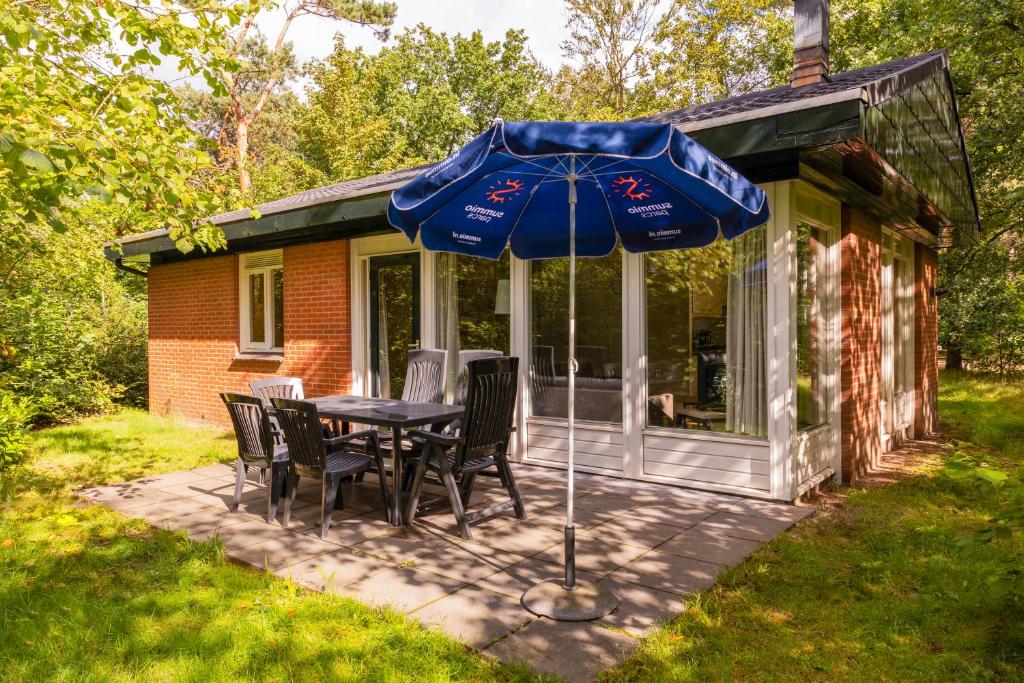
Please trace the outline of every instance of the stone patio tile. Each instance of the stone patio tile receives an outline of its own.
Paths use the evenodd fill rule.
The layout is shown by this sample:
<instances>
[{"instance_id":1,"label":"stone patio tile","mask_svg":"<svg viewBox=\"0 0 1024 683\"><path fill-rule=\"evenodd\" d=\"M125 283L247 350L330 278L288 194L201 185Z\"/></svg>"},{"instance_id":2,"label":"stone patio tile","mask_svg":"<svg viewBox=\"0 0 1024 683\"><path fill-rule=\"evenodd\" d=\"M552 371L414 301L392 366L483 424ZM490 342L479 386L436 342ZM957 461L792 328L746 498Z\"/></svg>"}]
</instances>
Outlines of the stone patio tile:
<instances>
[{"instance_id":1,"label":"stone patio tile","mask_svg":"<svg viewBox=\"0 0 1024 683\"><path fill-rule=\"evenodd\" d=\"M724 567L720 565L668 554L657 550L653 550L611 574L614 580L623 581L682 595L696 593L713 585Z\"/></svg>"},{"instance_id":2,"label":"stone patio tile","mask_svg":"<svg viewBox=\"0 0 1024 683\"><path fill-rule=\"evenodd\" d=\"M673 618L683 610L684 606L680 596L668 592L615 580L611 578L605 578L597 583L612 588L621 601L618 608L613 612L600 620L601 623L614 625L633 635L640 637L646 636L655 627Z\"/></svg>"},{"instance_id":3,"label":"stone patio tile","mask_svg":"<svg viewBox=\"0 0 1024 683\"><path fill-rule=\"evenodd\" d=\"M622 544L621 542L604 540L596 537L578 535L576 539L576 568L603 576L625 565L646 552L646 548ZM561 566L564 561L564 545L556 545L535 557Z\"/></svg>"},{"instance_id":4,"label":"stone patio tile","mask_svg":"<svg viewBox=\"0 0 1024 683\"><path fill-rule=\"evenodd\" d=\"M266 495L250 500L243 500L235 513L252 519L265 519L268 506L268 501ZM319 505L297 499L293 503L291 516L293 521L303 515L311 515L319 522ZM276 519L279 523L283 517L284 502L283 498L279 501ZM290 523L289 528L296 530ZM350 516L347 512L344 516ZM334 514L339 514L339 510Z\"/></svg>"},{"instance_id":5,"label":"stone patio tile","mask_svg":"<svg viewBox=\"0 0 1024 683\"><path fill-rule=\"evenodd\" d=\"M767 542L783 531L792 526L793 522L786 520L776 520L722 511L717 513L692 528L697 531L703 531L751 540Z\"/></svg>"},{"instance_id":6,"label":"stone patio tile","mask_svg":"<svg viewBox=\"0 0 1024 683\"><path fill-rule=\"evenodd\" d=\"M564 541L564 535L563 531L527 520L522 522L518 520L510 524L503 524L474 531L473 541L492 548L525 556L532 556Z\"/></svg>"},{"instance_id":7,"label":"stone patio tile","mask_svg":"<svg viewBox=\"0 0 1024 683\"><path fill-rule=\"evenodd\" d=\"M418 515L413 526L448 536L457 541L461 539L455 518L449 509L440 509L425 515ZM481 534L485 535L493 530L513 524L518 520L512 510L505 513L491 517L470 525L475 540L480 540ZM482 509L482 507L475 504L470 510Z\"/></svg>"},{"instance_id":8,"label":"stone patio tile","mask_svg":"<svg viewBox=\"0 0 1024 683\"><path fill-rule=\"evenodd\" d=\"M329 592L344 593L343 588L347 585L367 578L392 568L391 564L377 558L355 553L349 549L330 546L333 550L299 562L274 570L276 575L312 589Z\"/></svg>"},{"instance_id":9,"label":"stone patio tile","mask_svg":"<svg viewBox=\"0 0 1024 683\"><path fill-rule=\"evenodd\" d=\"M190 484L195 483L201 485L213 486L217 484L219 480L190 470L185 470L166 474L156 475L135 480L138 484L162 489L179 484Z\"/></svg>"},{"instance_id":10,"label":"stone patio tile","mask_svg":"<svg viewBox=\"0 0 1024 683\"><path fill-rule=\"evenodd\" d=\"M417 557L414 568L461 581L472 583L519 562L524 558L520 555L494 549L478 543L463 542Z\"/></svg>"},{"instance_id":11,"label":"stone patio tile","mask_svg":"<svg viewBox=\"0 0 1024 683\"><path fill-rule=\"evenodd\" d=\"M132 508L125 511L126 516L141 518L152 524L157 525L164 520L171 520L189 515L205 508L195 500L187 498L175 498L177 499L164 500Z\"/></svg>"},{"instance_id":12,"label":"stone patio tile","mask_svg":"<svg viewBox=\"0 0 1024 683\"><path fill-rule=\"evenodd\" d=\"M629 511L626 516L637 520L679 527L680 530L691 527L716 513L716 508L702 507L692 504L677 504L674 500L670 499L656 506L643 506L635 508Z\"/></svg>"},{"instance_id":13,"label":"stone patio tile","mask_svg":"<svg viewBox=\"0 0 1024 683\"><path fill-rule=\"evenodd\" d=\"M353 550L365 553L396 564L415 563L418 557L454 547L454 543L440 535L431 533L421 530L406 528L394 534L381 536L367 540L352 546Z\"/></svg>"},{"instance_id":14,"label":"stone patio tile","mask_svg":"<svg viewBox=\"0 0 1024 683\"><path fill-rule=\"evenodd\" d=\"M464 587L466 583L441 577L430 573L407 568L393 567L346 586L343 592L364 603L373 606L389 606L400 612L410 612L426 604Z\"/></svg>"},{"instance_id":15,"label":"stone patio tile","mask_svg":"<svg viewBox=\"0 0 1024 683\"><path fill-rule=\"evenodd\" d=\"M589 495L578 498L575 503L576 507L580 509L587 509L607 513L624 514L641 505L649 505L649 502L641 502L630 496L622 496L603 493L594 493Z\"/></svg>"},{"instance_id":16,"label":"stone patio tile","mask_svg":"<svg viewBox=\"0 0 1024 683\"><path fill-rule=\"evenodd\" d=\"M102 502L121 512L126 512L136 508L153 505L153 504L178 500L180 496L158 490L122 490L113 495L107 496L96 502Z\"/></svg>"},{"instance_id":17,"label":"stone patio tile","mask_svg":"<svg viewBox=\"0 0 1024 683\"><path fill-rule=\"evenodd\" d=\"M592 528L616 518L617 513L602 512L589 509L584 509L576 507L574 511L574 524L578 533ZM531 521L558 529L564 529L566 517L566 508L565 504L561 504L541 509L535 512L530 517Z\"/></svg>"},{"instance_id":18,"label":"stone patio tile","mask_svg":"<svg viewBox=\"0 0 1024 683\"><path fill-rule=\"evenodd\" d=\"M532 508L542 508L565 503L566 499L566 494L564 488L560 489L547 489L543 487L520 487L520 494L528 510Z\"/></svg>"},{"instance_id":19,"label":"stone patio tile","mask_svg":"<svg viewBox=\"0 0 1024 683\"><path fill-rule=\"evenodd\" d=\"M748 557L763 544L759 541L755 541L704 531L695 528L683 532L657 549L664 553L687 557L731 567L736 566Z\"/></svg>"},{"instance_id":20,"label":"stone patio tile","mask_svg":"<svg viewBox=\"0 0 1024 683\"><path fill-rule=\"evenodd\" d=\"M627 656L636 645L635 639L604 627L598 622L558 622L546 619L538 619L489 648L487 653L503 661L522 661L538 672L562 676L569 681L593 681L599 672L616 664Z\"/></svg>"},{"instance_id":21,"label":"stone patio tile","mask_svg":"<svg viewBox=\"0 0 1024 683\"><path fill-rule=\"evenodd\" d=\"M286 528L290 530L305 533L309 532L318 535L321 516L321 509L320 502L313 503L296 498L293 504L290 520ZM356 512L348 510L334 510L332 514L332 526L341 520L359 516ZM278 520L279 524L283 518L283 502L279 504ZM254 502L254 509L258 512L259 504Z\"/></svg>"},{"instance_id":22,"label":"stone patio tile","mask_svg":"<svg viewBox=\"0 0 1024 683\"><path fill-rule=\"evenodd\" d=\"M722 498L717 506L720 510L757 517L794 523L814 514L814 508L766 501L749 500L739 499L734 500Z\"/></svg>"},{"instance_id":23,"label":"stone patio tile","mask_svg":"<svg viewBox=\"0 0 1024 683\"><path fill-rule=\"evenodd\" d=\"M473 586L468 586L416 610L408 614L412 618L417 618L425 627L438 629L474 648L482 648L517 629L536 618L523 608L519 600L514 598Z\"/></svg>"},{"instance_id":24,"label":"stone patio tile","mask_svg":"<svg viewBox=\"0 0 1024 683\"><path fill-rule=\"evenodd\" d=\"M231 524L191 534L193 540L210 540L217 536L229 555L236 550L278 538L282 538L291 533L276 524L271 524L261 521L247 520L237 524Z\"/></svg>"},{"instance_id":25,"label":"stone patio tile","mask_svg":"<svg viewBox=\"0 0 1024 683\"><path fill-rule=\"evenodd\" d=\"M216 528L230 526L252 520L240 515L236 515L214 508L197 504L197 511L192 513L179 516L170 516L152 523L156 526L170 530L184 532L195 539L199 535Z\"/></svg>"},{"instance_id":26,"label":"stone patio tile","mask_svg":"<svg viewBox=\"0 0 1024 683\"><path fill-rule=\"evenodd\" d=\"M630 513L613 519L597 526L584 530L579 536L593 537L609 543L633 546L647 550L656 547L679 534L681 529L677 527L634 518Z\"/></svg>"},{"instance_id":27,"label":"stone patio tile","mask_svg":"<svg viewBox=\"0 0 1024 683\"><path fill-rule=\"evenodd\" d=\"M266 569L273 571L302 562L337 549L334 545L306 535L290 532L286 532L269 540L246 547L229 550L228 555L232 560L253 566L259 569Z\"/></svg>"},{"instance_id":28,"label":"stone patio tile","mask_svg":"<svg viewBox=\"0 0 1024 683\"><path fill-rule=\"evenodd\" d=\"M346 517L333 516L326 540L337 545L350 547L372 538L400 533L402 529L391 525L382 518L374 518L354 515ZM301 533L314 535L319 539L319 507L315 508L317 517L317 526L311 526L307 525L300 529ZM346 511L336 511L342 514Z\"/></svg>"},{"instance_id":29,"label":"stone patio tile","mask_svg":"<svg viewBox=\"0 0 1024 683\"><path fill-rule=\"evenodd\" d=\"M218 463L193 470L191 472L216 479L229 479L234 482L235 472L235 463Z\"/></svg>"},{"instance_id":30,"label":"stone patio tile","mask_svg":"<svg viewBox=\"0 0 1024 683\"><path fill-rule=\"evenodd\" d=\"M530 558L501 570L481 579L476 582L477 586L515 598L521 598L523 592L535 584L547 580L564 578L564 567L560 564L556 564L537 558ZM578 580L597 581L599 576L583 570L577 570L577 576Z\"/></svg>"}]
</instances>

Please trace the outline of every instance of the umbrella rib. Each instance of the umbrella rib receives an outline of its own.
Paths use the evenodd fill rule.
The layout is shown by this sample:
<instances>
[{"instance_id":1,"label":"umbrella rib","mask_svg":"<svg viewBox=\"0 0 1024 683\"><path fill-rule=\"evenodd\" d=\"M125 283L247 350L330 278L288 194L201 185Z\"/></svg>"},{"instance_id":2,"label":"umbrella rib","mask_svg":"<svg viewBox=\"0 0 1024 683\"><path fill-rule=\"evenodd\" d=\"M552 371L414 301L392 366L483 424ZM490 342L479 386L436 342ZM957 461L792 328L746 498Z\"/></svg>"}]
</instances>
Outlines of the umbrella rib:
<instances>
[{"instance_id":1,"label":"umbrella rib","mask_svg":"<svg viewBox=\"0 0 1024 683\"><path fill-rule=\"evenodd\" d=\"M550 168L529 159L522 158L505 152L497 152L497 154L501 155L513 160L535 166L549 173L553 171L555 167L550 167ZM560 163L557 157L554 159Z\"/></svg>"},{"instance_id":2,"label":"umbrella rib","mask_svg":"<svg viewBox=\"0 0 1024 683\"><path fill-rule=\"evenodd\" d=\"M509 230L506 245L508 245L522 217L525 213L532 200L537 193L536 190L531 192L524 204L522 209ZM545 179L542 179L537 187L538 187L545 182L552 182ZM554 168L552 168L549 173L549 174L554 172Z\"/></svg>"}]
</instances>

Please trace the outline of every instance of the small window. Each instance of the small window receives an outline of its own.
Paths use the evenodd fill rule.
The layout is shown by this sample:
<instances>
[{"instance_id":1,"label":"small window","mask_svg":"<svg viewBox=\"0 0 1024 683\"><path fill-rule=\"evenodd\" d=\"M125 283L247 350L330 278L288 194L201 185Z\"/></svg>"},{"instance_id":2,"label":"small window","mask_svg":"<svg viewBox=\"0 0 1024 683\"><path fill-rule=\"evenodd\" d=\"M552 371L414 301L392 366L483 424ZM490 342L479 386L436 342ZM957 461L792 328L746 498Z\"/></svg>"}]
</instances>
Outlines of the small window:
<instances>
[{"instance_id":1,"label":"small window","mask_svg":"<svg viewBox=\"0 0 1024 683\"><path fill-rule=\"evenodd\" d=\"M284 285L282 252L278 250L241 255L240 260L240 348L247 351L282 351L284 346L284 308L283 301Z\"/></svg>"},{"instance_id":2,"label":"small window","mask_svg":"<svg viewBox=\"0 0 1024 683\"><path fill-rule=\"evenodd\" d=\"M797 296L796 300L797 346L797 427L802 430L829 423L829 400L825 349L828 338L827 275L827 232L801 221L797 227Z\"/></svg>"}]
</instances>

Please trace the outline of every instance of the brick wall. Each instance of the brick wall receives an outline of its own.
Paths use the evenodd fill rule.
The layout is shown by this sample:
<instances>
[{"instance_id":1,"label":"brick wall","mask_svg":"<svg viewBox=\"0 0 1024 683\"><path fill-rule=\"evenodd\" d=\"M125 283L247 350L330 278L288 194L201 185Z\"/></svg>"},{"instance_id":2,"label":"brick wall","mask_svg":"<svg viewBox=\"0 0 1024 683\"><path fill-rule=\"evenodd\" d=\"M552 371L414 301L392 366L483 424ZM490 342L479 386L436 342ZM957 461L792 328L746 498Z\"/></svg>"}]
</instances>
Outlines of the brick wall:
<instances>
[{"instance_id":1,"label":"brick wall","mask_svg":"<svg viewBox=\"0 0 1024 683\"><path fill-rule=\"evenodd\" d=\"M841 438L843 481L852 481L879 463L881 452L880 436L881 364L881 300L880 277L882 228L880 222L857 208L844 204L842 210L841 263L841 401L842 434Z\"/></svg>"},{"instance_id":2,"label":"brick wall","mask_svg":"<svg viewBox=\"0 0 1024 683\"><path fill-rule=\"evenodd\" d=\"M937 411L938 365L938 302L932 293L937 284L938 271L936 250L915 243L914 295L915 307L915 341L914 345L915 375L914 379L915 399L915 436L919 438L934 431Z\"/></svg>"},{"instance_id":3,"label":"brick wall","mask_svg":"<svg viewBox=\"0 0 1024 683\"><path fill-rule=\"evenodd\" d=\"M283 362L236 360L239 336L238 256L219 256L151 267L149 277L149 360L150 410L160 413L175 413L193 419L229 425L227 414L218 394L223 391L248 392L248 382L275 374L302 377L307 397L351 391L351 367L349 293L349 246L344 240L284 248L284 270L285 349Z\"/></svg>"}]
</instances>

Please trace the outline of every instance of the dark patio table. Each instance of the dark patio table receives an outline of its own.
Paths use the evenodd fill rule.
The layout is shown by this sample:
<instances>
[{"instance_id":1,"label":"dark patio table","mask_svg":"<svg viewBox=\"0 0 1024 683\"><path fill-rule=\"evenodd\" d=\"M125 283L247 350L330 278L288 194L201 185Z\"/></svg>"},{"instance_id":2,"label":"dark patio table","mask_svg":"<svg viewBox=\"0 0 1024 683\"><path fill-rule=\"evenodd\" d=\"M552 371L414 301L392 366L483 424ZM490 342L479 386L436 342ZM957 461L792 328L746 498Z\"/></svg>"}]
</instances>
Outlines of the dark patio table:
<instances>
[{"instance_id":1,"label":"dark patio table","mask_svg":"<svg viewBox=\"0 0 1024 683\"><path fill-rule=\"evenodd\" d=\"M389 428L393 431L393 450L392 454L393 484L390 518L394 527L403 525L401 498L402 474L402 430L451 422L463 416L464 407L444 404L418 403L399 400L353 396L327 396L308 400L315 404L320 416L339 421Z\"/></svg>"}]
</instances>

